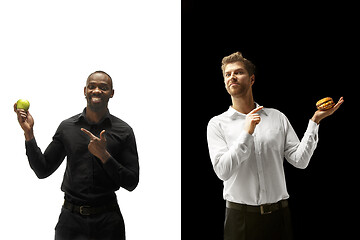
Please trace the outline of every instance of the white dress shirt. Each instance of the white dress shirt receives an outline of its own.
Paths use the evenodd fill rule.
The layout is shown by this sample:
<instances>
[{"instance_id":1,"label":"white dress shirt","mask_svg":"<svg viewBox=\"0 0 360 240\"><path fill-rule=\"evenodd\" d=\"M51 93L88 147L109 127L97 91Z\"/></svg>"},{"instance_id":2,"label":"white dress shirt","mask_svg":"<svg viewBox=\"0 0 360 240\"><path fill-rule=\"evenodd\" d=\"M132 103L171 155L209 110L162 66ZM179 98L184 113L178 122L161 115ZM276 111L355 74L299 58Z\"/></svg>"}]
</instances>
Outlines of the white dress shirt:
<instances>
[{"instance_id":1,"label":"white dress shirt","mask_svg":"<svg viewBox=\"0 0 360 240\"><path fill-rule=\"evenodd\" d=\"M310 120L306 131L301 141L300 141L286 116L278 110L270 108L264 108L258 112L261 118L260 122L256 127L252 136L242 129L246 115L241 113L230 107L226 112L214 117L209 121L207 129L207 137L210 156L214 170L217 175L224 183L223 195L224 199L232 202L250 205L258 205L277 202L281 200L289 198L286 186L283 164L284 157L289 163L298 168L306 168L317 145L318 139L318 124Z\"/></svg>"}]
</instances>

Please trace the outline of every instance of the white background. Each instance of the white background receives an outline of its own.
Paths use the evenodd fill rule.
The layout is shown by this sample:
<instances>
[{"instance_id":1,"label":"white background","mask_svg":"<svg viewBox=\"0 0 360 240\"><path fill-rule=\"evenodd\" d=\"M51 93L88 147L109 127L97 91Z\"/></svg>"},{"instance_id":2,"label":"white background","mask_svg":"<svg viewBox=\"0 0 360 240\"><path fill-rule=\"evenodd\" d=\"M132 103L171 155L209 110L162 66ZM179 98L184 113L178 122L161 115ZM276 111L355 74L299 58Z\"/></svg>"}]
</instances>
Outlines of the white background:
<instances>
[{"instance_id":1,"label":"white background","mask_svg":"<svg viewBox=\"0 0 360 240\"><path fill-rule=\"evenodd\" d=\"M158 240L180 239L180 58L180 1L159 0L103 1L78 0L46 1L33 0L25 1L12 0L0 2L0 78L1 86L0 103L1 115L0 120L1 130L0 145L1 149L0 170L0 239L31 239L46 240L54 238L54 228L57 222L63 200L63 193L60 189L64 171L66 159L57 171L47 179L39 180L29 166L25 152L24 136L13 111L13 104L20 98L28 99L31 105L30 110L35 120L34 131L39 147L44 151L61 121L82 111L86 104L83 93L87 76L93 71L104 70L113 77L115 93L109 104L110 112L130 124L134 130L137 141L140 165L140 183L132 193L122 189L117 192L119 202L125 221L128 239L154 239Z\"/></svg>"}]
</instances>

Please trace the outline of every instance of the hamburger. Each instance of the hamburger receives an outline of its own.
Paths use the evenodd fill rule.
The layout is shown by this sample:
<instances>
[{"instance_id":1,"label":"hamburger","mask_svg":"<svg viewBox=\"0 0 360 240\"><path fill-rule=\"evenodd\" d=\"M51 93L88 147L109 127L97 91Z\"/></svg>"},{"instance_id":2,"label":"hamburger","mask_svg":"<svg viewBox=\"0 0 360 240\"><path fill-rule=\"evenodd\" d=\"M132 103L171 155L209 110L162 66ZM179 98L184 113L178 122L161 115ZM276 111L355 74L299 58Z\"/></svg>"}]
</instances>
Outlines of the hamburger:
<instances>
[{"instance_id":1,"label":"hamburger","mask_svg":"<svg viewBox=\"0 0 360 240\"><path fill-rule=\"evenodd\" d=\"M326 97L320 100L316 103L316 106L318 110L328 110L332 108L335 104L332 98L330 97Z\"/></svg>"}]
</instances>

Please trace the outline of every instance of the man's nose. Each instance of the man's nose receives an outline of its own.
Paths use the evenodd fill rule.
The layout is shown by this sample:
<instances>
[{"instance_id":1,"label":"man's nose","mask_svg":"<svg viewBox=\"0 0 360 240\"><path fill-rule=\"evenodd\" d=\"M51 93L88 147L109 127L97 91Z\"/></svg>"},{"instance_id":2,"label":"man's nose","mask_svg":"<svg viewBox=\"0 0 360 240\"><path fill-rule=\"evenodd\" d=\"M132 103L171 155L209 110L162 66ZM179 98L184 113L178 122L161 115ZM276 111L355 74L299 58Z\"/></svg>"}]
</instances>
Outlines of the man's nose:
<instances>
[{"instance_id":1,"label":"man's nose","mask_svg":"<svg viewBox=\"0 0 360 240\"><path fill-rule=\"evenodd\" d=\"M102 93L101 89L98 87L96 87L93 91L93 93L98 93L98 94Z\"/></svg>"}]
</instances>

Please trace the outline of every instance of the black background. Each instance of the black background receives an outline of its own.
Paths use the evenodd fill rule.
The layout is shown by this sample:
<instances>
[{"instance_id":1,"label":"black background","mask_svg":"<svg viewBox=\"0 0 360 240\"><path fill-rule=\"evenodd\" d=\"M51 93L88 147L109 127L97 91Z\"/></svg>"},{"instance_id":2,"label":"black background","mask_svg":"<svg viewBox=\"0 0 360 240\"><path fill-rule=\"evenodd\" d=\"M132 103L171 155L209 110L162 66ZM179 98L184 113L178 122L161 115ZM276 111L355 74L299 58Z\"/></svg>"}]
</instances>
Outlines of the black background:
<instances>
[{"instance_id":1,"label":"black background","mask_svg":"<svg viewBox=\"0 0 360 240\"><path fill-rule=\"evenodd\" d=\"M358 133L356 112L353 103L357 93L359 54L358 44L359 40L356 11L357 5L348 5L343 1L340 6L335 2L314 5L314 3L245 5L241 0L236 3L225 1L200 1L182 0L182 166L182 239L203 239L209 235L213 239L222 239L225 210L225 203L222 197L222 182L214 173L208 153L206 135L206 127L210 118L227 110L231 103L231 99L225 89L220 67L222 58L238 50L256 65L257 71L253 91L255 101L261 105L278 109L287 116L301 140L306 129L308 121L316 110L315 104L317 100L328 96L337 101L343 95L345 102L335 114L323 120L320 125L318 146L306 170L297 169L284 161L287 186L290 197L289 202L295 239L324 239L337 236L352 238L356 230L357 221L356 217L360 209L357 198L357 168L356 140Z\"/></svg>"}]
</instances>

